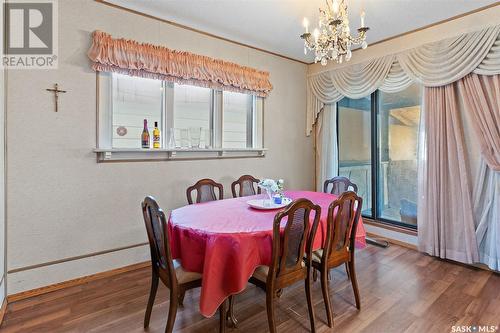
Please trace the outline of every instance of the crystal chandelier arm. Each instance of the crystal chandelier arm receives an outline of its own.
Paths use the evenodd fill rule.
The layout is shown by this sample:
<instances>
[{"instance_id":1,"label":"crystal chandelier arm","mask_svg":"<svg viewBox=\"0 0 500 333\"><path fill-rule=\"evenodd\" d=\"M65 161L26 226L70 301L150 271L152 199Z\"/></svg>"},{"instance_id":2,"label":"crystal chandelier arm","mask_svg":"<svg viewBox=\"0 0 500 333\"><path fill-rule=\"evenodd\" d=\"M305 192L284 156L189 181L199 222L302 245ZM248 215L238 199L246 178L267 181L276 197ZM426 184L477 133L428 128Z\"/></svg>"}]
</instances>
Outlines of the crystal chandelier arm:
<instances>
[{"instance_id":1,"label":"crystal chandelier arm","mask_svg":"<svg viewBox=\"0 0 500 333\"><path fill-rule=\"evenodd\" d=\"M305 33L301 35L300 34L300 38L304 39L305 46L310 49L313 49L315 47L315 43L313 41L312 34L310 33Z\"/></svg>"},{"instance_id":2,"label":"crystal chandelier arm","mask_svg":"<svg viewBox=\"0 0 500 333\"><path fill-rule=\"evenodd\" d=\"M358 35L355 37L349 36L349 40L354 44L360 44L364 42L366 38L366 32L370 29L367 27L363 27L356 30L358 30Z\"/></svg>"}]
</instances>

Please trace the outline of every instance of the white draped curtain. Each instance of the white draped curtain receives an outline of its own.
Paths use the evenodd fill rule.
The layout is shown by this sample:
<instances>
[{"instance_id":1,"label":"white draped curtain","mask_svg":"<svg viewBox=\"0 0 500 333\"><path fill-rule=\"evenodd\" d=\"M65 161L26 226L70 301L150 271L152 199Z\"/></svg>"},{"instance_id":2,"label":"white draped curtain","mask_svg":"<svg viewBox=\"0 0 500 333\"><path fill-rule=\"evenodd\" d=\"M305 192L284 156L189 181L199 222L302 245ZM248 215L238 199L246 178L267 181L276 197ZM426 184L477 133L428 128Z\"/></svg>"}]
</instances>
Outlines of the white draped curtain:
<instances>
[{"instance_id":1,"label":"white draped curtain","mask_svg":"<svg viewBox=\"0 0 500 333\"><path fill-rule=\"evenodd\" d=\"M476 236L479 249L480 262L486 264L492 269L500 271L500 177L500 172L490 169L484 159L481 159L481 164L475 179L476 179L475 187L473 197L473 201L476 229Z\"/></svg>"},{"instance_id":2,"label":"white draped curtain","mask_svg":"<svg viewBox=\"0 0 500 333\"><path fill-rule=\"evenodd\" d=\"M332 178L338 175L338 155L337 132L336 122L337 114L337 106L335 102L334 104L325 104L323 111L319 114L315 125L316 159L316 188L318 192L322 192L324 181Z\"/></svg>"},{"instance_id":3,"label":"white draped curtain","mask_svg":"<svg viewBox=\"0 0 500 333\"><path fill-rule=\"evenodd\" d=\"M324 131L327 116L324 110L332 110L324 105L333 105L345 97L356 99L365 97L377 90L392 93L402 91L415 82L424 85L427 94L433 91L435 99L428 100L422 114L426 118L422 124L426 130L420 134L419 149L424 153L419 161L419 179L433 179L426 191L427 196L419 203L419 240L421 249L431 254L465 262L474 262L479 259L498 271L500 256L500 198L499 172L487 162L493 148L497 152L500 145L500 135L491 128L499 128L498 109L490 108L490 120L476 119L476 136L488 135L489 150L481 145L483 163L473 187L465 176L468 166L459 159L468 157L463 145L462 123L457 117L457 112L469 111L474 107L474 117L483 114L485 106L490 106L496 102L500 105L500 94L468 100L462 95L464 105L457 106L457 87L455 83L472 73L482 76L492 76L500 74L500 24L482 30L461 35L457 37L423 45L400 53L386 56L350 66L310 75L307 82L307 119L306 134L310 135L316 122L318 185L328 173L334 163L338 163L338 153L336 136L328 139ZM438 191L443 199L448 191L461 191L462 195L451 195L449 199L455 201L451 206L442 199L439 204L432 203L432 191ZM440 166L441 161L447 158L447 149L454 150L451 154L453 159ZM429 140L432 125L433 147L425 146L425 140ZM450 208L454 205L462 205L458 211L463 213L458 216ZM451 228L457 232L446 239L445 234ZM319 159L335 159L335 162L326 162ZM332 119L331 127L336 127L336 119ZM483 124L479 134L477 122ZM332 142L324 139L333 140L335 149L331 148ZM449 177L450 172L458 177ZM477 85L473 90L482 88ZM332 136L333 131L326 131ZM325 143L331 147L324 147Z\"/></svg>"}]
</instances>

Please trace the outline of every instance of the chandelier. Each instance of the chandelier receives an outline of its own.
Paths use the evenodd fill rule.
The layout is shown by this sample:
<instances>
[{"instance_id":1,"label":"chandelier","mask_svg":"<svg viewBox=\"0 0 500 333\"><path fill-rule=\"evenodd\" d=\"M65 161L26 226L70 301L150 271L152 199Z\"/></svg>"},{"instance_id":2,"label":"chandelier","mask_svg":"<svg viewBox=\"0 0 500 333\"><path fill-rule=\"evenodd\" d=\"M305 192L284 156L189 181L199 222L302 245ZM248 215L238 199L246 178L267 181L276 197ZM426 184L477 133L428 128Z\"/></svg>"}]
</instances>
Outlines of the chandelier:
<instances>
[{"instance_id":1,"label":"chandelier","mask_svg":"<svg viewBox=\"0 0 500 333\"><path fill-rule=\"evenodd\" d=\"M320 62L324 67L329 60L334 60L338 63L342 63L344 59L348 62L352 56L351 49L352 45L360 45L364 50L368 46L366 39L366 33L369 29L365 24L365 15L364 11L360 14L361 26L358 30L358 35L353 38L350 33L347 4L345 0L326 0L327 9L319 9L320 15L319 24L319 28L314 29L313 34L309 33L309 23L306 17L303 22L305 33L300 36L304 41L304 55L309 50L314 51L315 55L315 63Z\"/></svg>"}]
</instances>

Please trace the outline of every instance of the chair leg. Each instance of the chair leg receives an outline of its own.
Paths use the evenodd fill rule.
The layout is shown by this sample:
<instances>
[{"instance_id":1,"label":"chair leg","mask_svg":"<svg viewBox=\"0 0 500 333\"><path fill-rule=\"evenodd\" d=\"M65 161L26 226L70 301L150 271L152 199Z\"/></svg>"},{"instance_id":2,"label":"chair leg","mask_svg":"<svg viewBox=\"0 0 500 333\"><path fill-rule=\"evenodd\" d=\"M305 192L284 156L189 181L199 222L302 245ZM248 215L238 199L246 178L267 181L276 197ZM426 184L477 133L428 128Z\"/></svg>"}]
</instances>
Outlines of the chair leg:
<instances>
[{"instance_id":1,"label":"chair leg","mask_svg":"<svg viewBox=\"0 0 500 333\"><path fill-rule=\"evenodd\" d=\"M219 323L219 333L223 333L226 332L226 325L227 307L227 299L225 299L219 308L219 314L220 318Z\"/></svg>"},{"instance_id":2,"label":"chair leg","mask_svg":"<svg viewBox=\"0 0 500 333\"><path fill-rule=\"evenodd\" d=\"M274 310L274 296L275 290L274 292L273 288L269 288L266 292L266 305L268 321L269 329L270 333L276 333L276 326Z\"/></svg>"},{"instance_id":3,"label":"chair leg","mask_svg":"<svg viewBox=\"0 0 500 333\"><path fill-rule=\"evenodd\" d=\"M175 322L178 305L178 295L176 291L171 290L170 295L170 301L168 317L167 325L165 331L165 333L171 333L173 330L174 324Z\"/></svg>"},{"instance_id":4,"label":"chair leg","mask_svg":"<svg viewBox=\"0 0 500 333\"><path fill-rule=\"evenodd\" d=\"M311 275L308 271L308 274L305 283L305 287L307 302L310 322L311 328L311 332L316 332L315 329L315 319L314 308L312 299L311 286Z\"/></svg>"},{"instance_id":5,"label":"chair leg","mask_svg":"<svg viewBox=\"0 0 500 333\"><path fill-rule=\"evenodd\" d=\"M227 319L230 324L231 327L236 328L238 323L237 319L234 314L234 308L235 296L233 295L232 294L229 298L229 309L227 313Z\"/></svg>"},{"instance_id":6,"label":"chair leg","mask_svg":"<svg viewBox=\"0 0 500 333\"><path fill-rule=\"evenodd\" d=\"M348 264L351 281L354 293L356 304L357 309L360 310L360 306L361 306L360 302L360 298L358 286L355 271L354 259L351 259Z\"/></svg>"},{"instance_id":7,"label":"chair leg","mask_svg":"<svg viewBox=\"0 0 500 333\"><path fill-rule=\"evenodd\" d=\"M322 292L324 300L325 308L327 316L328 326L333 329L333 314L331 306L330 298L329 293L328 277L329 273L327 269L323 269L322 271L321 269L321 282Z\"/></svg>"},{"instance_id":8,"label":"chair leg","mask_svg":"<svg viewBox=\"0 0 500 333\"><path fill-rule=\"evenodd\" d=\"M186 290L184 289L180 289L178 300L178 303L180 307L184 307L183 301L184 299Z\"/></svg>"},{"instance_id":9,"label":"chair leg","mask_svg":"<svg viewBox=\"0 0 500 333\"><path fill-rule=\"evenodd\" d=\"M316 282L317 280L317 274L318 276L317 271L315 268L312 268L313 272L313 282Z\"/></svg>"},{"instance_id":10,"label":"chair leg","mask_svg":"<svg viewBox=\"0 0 500 333\"><path fill-rule=\"evenodd\" d=\"M345 266L345 268L347 276L349 280L351 279L349 269L348 263L346 261Z\"/></svg>"},{"instance_id":11,"label":"chair leg","mask_svg":"<svg viewBox=\"0 0 500 333\"><path fill-rule=\"evenodd\" d=\"M144 319L144 328L147 328L149 325L152 309L154 304L155 297L157 292L159 281L159 277L153 270L152 277L150 291L148 302Z\"/></svg>"}]
</instances>

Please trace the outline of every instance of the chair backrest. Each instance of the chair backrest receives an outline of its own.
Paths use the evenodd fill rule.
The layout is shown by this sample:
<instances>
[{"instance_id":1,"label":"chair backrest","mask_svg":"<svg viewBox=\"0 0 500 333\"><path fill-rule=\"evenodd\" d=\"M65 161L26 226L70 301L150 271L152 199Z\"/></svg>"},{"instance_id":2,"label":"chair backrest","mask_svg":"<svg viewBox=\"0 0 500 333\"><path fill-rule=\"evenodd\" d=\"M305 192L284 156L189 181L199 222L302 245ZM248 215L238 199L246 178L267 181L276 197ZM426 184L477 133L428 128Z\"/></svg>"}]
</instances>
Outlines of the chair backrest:
<instances>
[{"instance_id":1,"label":"chair backrest","mask_svg":"<svg viewBox=\"0 0 500 333\"><path fill-rule=\"evenodd\" d=\"M312 203L310 200L302 198L294 201L283 210L277 213L274 219L273 234L272 263L269 270L268 279L276 279L287 274L302 270L304 267L303 257L305 252L310 259L312 256L312 242L318 226L321 213L321 207ZM315 215L312 224L310 217L312 210ZM282 232L281 223L285 220L287 220Z\"/></svg>"},{"instance_id":2,"label":"chair backrest","mask_svg":"<svg viewBox=\"0 0 500 333\"><path fill-rule=\"evenodd\" d=\"M169 288L174 284L177 284L177 281L171 253L166 218L164 213L152 196L147 196L142 203L142 210L150 247L152 267L158 274Z\"/></svg>"},{"instance_id":3,"label":"chair backrest","mask_svg":"<svg viewBox=\"0 0 500 333\"><path fill-rule=\"evenodd\" d=\"M199 203L218 200L223 200L223 184L218 183L211 179L201 179L191 186L187 188L186 192L187 198L189 204L193 204L192 192L196 190L196 198L195 202ZM218 199L215 192L215 188L219 189L218 190Z\"/></svg>"},{"instance_id":4,"label":"chair backrest","mask_svg":"<svg viewBox=\"0 0 500 333\"><path fill-rule=\"evenodd\" d=\"M324 186L323 190L325 193L329 193L337 195L341 195L343 193L347 191L349 191L349 187L353 189L351 190L357 193L358 189L357 185L351 182L349 178L340 176L329 179L324 182ZM331 189L329 192L328 188L331 183Z\"/></svg>"},{"instance_id":5,"label":"chair backrest","mask_svg":"<svg viewBox=\"0 0 500 333\"><path fill-rule=\"evenodd\" d=\"M257 185L257 190L256 192L254 184L258 184L260 180L250 175L242 175L238 180L234 181L231 185L232 194L234 198L238 197L249 196L261 193L261 189ZM238 186L238 192L236 191Z\"/></svg>"},{"instance_id":6,"label":"chair backrest","mask_svg":"<svg viewBox=\"0 0 500 333\"><path fill-rule=\"evenodd\" d=\"M332 259L335 257L341 257L354 252L355 246L355 239L358 221L362 210L362 198L352 191L348 191L341 194L339 198L331 203L329 207L327 221L327 231L323 254L323 259Z\"/></svg>"}]
</instances>

